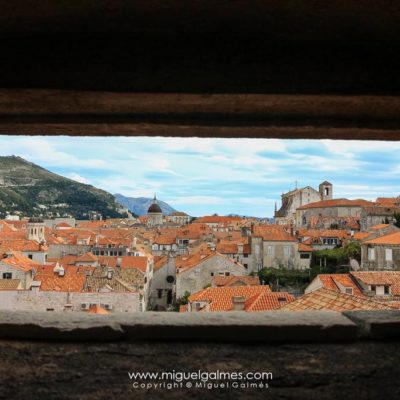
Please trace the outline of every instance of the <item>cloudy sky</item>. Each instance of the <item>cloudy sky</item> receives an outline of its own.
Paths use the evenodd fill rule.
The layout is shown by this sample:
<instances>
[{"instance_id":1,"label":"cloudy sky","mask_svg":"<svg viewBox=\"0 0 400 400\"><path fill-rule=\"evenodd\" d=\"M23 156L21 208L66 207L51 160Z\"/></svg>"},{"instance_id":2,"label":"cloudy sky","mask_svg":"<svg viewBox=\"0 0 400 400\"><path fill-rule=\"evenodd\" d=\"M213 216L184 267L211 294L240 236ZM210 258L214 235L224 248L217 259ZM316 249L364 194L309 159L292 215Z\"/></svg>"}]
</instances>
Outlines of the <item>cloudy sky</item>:
<instances>
[{"instance_id":1,"label":"cloudy sky","mask_svg":"<svg viewBox=\"0 0 400 400\"><path fill-rule=\"evenodd\" d=\"M120 193L132 197L152 197L156 191L158 198L165 201L175 208L195 216L217 213L221 215L232 213L265 217L273 215L275 201L280 205L281 193L293 189L297 180L299 188L309 185L317 189L320 182L327 180L333 184L334 197L374 199L379 196L396 196L400 194L400 142L377 142L313 140L221 139L139 137L135 138L119 137L108 138L92 137L83 138L73 137L31 137L1 136L0 141L0 155L18 155L51 171L84 183L88 183L113 193Z\"/></svg>"}]
</instances>

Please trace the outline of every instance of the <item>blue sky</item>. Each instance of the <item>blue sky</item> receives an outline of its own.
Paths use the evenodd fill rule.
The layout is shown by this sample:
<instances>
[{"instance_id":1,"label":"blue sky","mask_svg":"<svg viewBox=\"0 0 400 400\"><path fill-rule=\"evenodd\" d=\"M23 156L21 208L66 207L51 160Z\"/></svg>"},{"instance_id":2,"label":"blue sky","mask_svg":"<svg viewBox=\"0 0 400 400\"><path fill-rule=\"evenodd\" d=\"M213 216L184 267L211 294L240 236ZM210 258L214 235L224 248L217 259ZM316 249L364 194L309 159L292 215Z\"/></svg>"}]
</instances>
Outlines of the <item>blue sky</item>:
<instances>
[{"instance_id":1,"label":"blue sky","mask_svg":"<svg viewBox=\"0 0 400 400\"><path fill-rule=\"evenodd\" d=\"M221 215L232 213L265 217L273 215L275 201L280 205L281 193L293 189L297 179L299 188L309 185L317 189L320 182L327 180L333 184L334 197L375 199L380 196L398 196L400 179L400 142L387 142L312 140L246 139L132 137L91 137L1 136L0 141L0 155L18 155L51 171L84 183L88 183L113 193L120 193L132 197L152 197L156 191L158 198L167 202L175 208L195 216L217 213Z\"/></svg>"}]
</instances>

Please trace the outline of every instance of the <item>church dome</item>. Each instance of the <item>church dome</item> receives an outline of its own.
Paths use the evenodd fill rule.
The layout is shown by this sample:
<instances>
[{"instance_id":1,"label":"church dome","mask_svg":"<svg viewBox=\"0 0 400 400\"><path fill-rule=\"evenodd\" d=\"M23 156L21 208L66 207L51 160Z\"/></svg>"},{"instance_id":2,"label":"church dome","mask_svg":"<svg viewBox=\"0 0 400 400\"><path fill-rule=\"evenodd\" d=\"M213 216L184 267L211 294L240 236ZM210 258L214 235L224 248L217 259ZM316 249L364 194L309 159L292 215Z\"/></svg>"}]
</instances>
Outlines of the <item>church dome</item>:
<instances>
[{"instance_id":1,"label":"church dome","mask_svg":"<svg viewBox=\"0 0 400 400\"><path fill-rule=\"evenodd\" d=\"M148 213L162 213L162 211L160 207L157 203L153 203L153 205L152 203L148 210Z\"/></svg>"}]
</instances>

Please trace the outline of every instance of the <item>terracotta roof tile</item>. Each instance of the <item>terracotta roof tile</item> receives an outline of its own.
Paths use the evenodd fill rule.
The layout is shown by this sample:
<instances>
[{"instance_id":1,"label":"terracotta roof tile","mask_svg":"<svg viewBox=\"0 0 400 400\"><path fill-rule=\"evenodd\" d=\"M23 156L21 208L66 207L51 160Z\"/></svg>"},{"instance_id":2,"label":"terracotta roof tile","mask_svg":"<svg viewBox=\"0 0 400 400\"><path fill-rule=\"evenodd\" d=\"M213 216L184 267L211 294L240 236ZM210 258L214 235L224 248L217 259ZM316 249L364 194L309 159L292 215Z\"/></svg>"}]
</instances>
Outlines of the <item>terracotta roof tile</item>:
<instances>
[{"instance_id":1,"label":"terracotta roof tile","mask_svg":"<svg viewBox=\"0 0 400 400\"><path fill-rule=\"evenodd\" d=\"M218 287L210 287L194 294L189 297L189 302L192 303L196 301L205 301L209 302L209 311L232 311L233 307L232 298L234 297L243 296L245 300L245 306L244 311L252 312L257 311L266 311L280 308L283 304L294 300L293 296L287 293L279 292L271 292L268 286L258 285L260 286L240 286Z\"/></svg>"},{"instance_id":2,"label":"terracotta roof tile","mask_svg":"<svg viewBox=\"0 0 400 400\"><path fill-rule=\"evenodd\" d=\"M330 310L339 312L351 310L378 310L393 309L393 308L380 302L348 294L338 292L324 288L322 288L304 295L296 300L282 307L282 311L322 310Z\"/></svg>"},{"instance_id":3,"label":"terracotta roof tile","mask_svg":"<svg viewBox=\"0 0 400 400\"><path fill-rule=\"evenodd\" d=\"M138 256L125 256L121 258L121 268L124 269L136 268L143 272L146 272L147 270L148 261L148 257Z\"/></svg>"},{"instance_id":4,"label":"terracotta roof tile","mask_svg":"<svg viewBox=\"0 0 400 400\"><path fill-rule=\"evenodd\" d=\"M11 251L9 255L4 258L0 259L0 262L4 263L15 268L25 272L31 271L32 270L39 266L39 264L37 263L25 256L21 253L16 251Z\"/></svg>"},{"instance_id":5,"label":"terracotta roof tile","mask_svg":"<svg viewBox=\"0 0 400 400\"><path fill-rule=\"evenodd\" d=\"M252 285L260 285L260 281L258 277L248 276L237 276L232 275L228 276L214 276L212 280L212 286L215 287L225 286Z\"/></svg>"},{"instance_id":6,"label":"terracotta roof tile","mask_svg":"<svg viewBox=\"0 0 400 400\"><path fill-rule=\"evenodd\" d=\"M20 280L18 279L0 279L0 290L16 290L19 288L20 284Z\"/></svg>"},{"instance_id":7,"label":"terracotta roof tile","mask_svg":"<svg viewBox=\"0 0 400 400\"><path fill-rule=\"evenodd\" d=\"M400 245L400 231L395 231L397 232L390 233L386 235L378 237L373 239L367 240L362 243L366 244L387 245Z\"/></svg>"},{"instance_id":8,"label":"terracotta roof tile","mask_svg":"<svg viewBox=\"0 0 400 400\"><path fill-rule=\"evenodd\" d=\"M306 204L296 209L300 210L316 208L337 207L359 207L372 206L376 203L361 199L351 200L343 198L339 199L325 200Z\"/></svg>"},{"instance_id":9,"label":"terracotta roof tile","mask_svg":"<svg viewBox=\"0 0 400 400\"><path fill-rule=\"evenodd\" d=\"M257 237L261 237L265 241L282 241L297 242L297 238L289 234L284 230L282 226L274 225L255 226L253 232L253 236Z\"/></svg>"},{"instance_id":10,"label":"terracotta roof tile","mask_svg":"<svg viewBox=\"0 0 400 400\"><path fill-rule=\"evenodd\" d=\"M392 295L400 295L400 271L353 271L349 273L360 281L367 285L387 285L391 286L391 291Z\"/></svg>"},{"instance_id":11,"label":"terracotta roof tile","mask_svg":"<svg viewBox=\"0 0 400 400\"><path fill-rule=\"evenodd\" d=\"M358 285L356 280L352 278L351 274L320 274L315 277L319 279L325 288L339 292L341 291L339 285L349 288L350 286L353 290L353 295L358 296L364 297Z\"/></svg>"}]
</instances>

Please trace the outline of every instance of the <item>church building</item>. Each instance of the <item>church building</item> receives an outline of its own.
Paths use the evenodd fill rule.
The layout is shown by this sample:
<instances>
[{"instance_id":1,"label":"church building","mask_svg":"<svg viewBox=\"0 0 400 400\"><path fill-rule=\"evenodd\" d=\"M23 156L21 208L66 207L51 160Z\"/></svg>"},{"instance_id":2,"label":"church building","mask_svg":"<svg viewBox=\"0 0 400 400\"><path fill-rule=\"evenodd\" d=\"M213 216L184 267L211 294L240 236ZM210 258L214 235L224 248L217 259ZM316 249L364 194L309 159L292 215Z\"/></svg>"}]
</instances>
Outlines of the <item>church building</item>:
<instances>
[{"instance_id":1,"label":"church building","mask_svg":"<svg viewBox=\"0 0 400 400\"><path fill-rule=\"evenodd\" d=\"M313 188L308 186L290 191L282 194L282 204L279 210L275 210L275 223L281 225L294 224L296 219L296 209L307 204L324 200L328 200L332 199L333 187L331 183L326 180L319 185L319 189L318 191Z\"/></svg>"}]
</instances>

